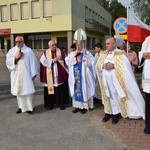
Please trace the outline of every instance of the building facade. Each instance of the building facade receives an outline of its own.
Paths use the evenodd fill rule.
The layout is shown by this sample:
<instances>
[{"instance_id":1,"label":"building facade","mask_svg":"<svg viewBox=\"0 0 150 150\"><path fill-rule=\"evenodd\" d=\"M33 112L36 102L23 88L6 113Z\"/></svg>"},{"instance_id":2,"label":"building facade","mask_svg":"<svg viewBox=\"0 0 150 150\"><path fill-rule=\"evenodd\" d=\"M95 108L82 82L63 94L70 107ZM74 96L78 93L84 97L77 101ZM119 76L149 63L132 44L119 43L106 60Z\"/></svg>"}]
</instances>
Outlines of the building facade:
<instances>
[{"instance_id":1,"label":"building facade","mask_svg":"<svg viewBox=\"0 0 150 150\"><path fill-rule=\"evenodd\" d=\"M6 0L0 0L0 49L8 51L10 47L14 46L14 40L17 35L21 35L24 37L26 44L30 47L35 50L43 50L47 48L48 42L51 39L57 41L58 47L65 47L67 50L73 42L73 36L75 31L79 28L85 29L87 35L86 46L88 50L94 49L94 44L100 41L103 42L105 35L109 35L111 30L111 16L100 4L100 0Z\"/></svg>"}]
</instances>

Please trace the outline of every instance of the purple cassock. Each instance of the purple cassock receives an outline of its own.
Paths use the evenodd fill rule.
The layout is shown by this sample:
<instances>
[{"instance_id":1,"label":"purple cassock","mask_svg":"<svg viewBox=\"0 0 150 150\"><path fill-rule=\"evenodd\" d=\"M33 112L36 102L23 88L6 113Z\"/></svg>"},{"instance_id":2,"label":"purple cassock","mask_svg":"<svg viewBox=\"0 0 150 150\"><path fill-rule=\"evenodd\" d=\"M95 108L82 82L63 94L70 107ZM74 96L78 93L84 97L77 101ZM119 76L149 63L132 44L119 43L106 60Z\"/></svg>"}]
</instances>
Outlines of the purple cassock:
<instances>
[{"instance_id":1,"label":"purple cassock","mask_svg":"<svg viewBox=\"0 0 150 150\"><path fill-rule=\"evenodd\" d=\"M65 83L63 82L67 81L68 77L68 74L62 65L58 62L57 61L58 75L58 84L61 83ZM46 71L46 67L44 66L40 63L40 80L42 83L46 83L47 85L47 78ZM65 65L65 53L62 51L61 52L61 60L63 60L64 62ZM53 60L56 55L56 51L51 51L52 55L51 54L52 58ZM54 81L54 77L53 66L53 64L51 70L52 68L53 83ZM46 50L44 53L45 57L46 55Z\"/></svg>"}]
</instances>

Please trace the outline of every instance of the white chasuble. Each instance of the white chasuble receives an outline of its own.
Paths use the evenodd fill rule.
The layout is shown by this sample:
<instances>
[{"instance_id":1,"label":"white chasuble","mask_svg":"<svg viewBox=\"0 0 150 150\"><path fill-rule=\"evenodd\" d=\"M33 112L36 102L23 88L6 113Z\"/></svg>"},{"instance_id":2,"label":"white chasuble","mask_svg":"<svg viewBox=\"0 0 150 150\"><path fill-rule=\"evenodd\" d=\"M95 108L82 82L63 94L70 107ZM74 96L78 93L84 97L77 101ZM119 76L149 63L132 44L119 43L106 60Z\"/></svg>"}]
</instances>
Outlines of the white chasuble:
<instances>
[{"instance_id":1,"label":"white chasuble","mask_svg":"<svg viewBox=\"0 0 150 150\"><path fill-rule=\"evenodd\" d=\"M110 53L107 51L102 52L100 57L96 65L96 70L98 78L100 83L102 95L102 101L104 105L104 109L105 113L112 114L116 114L121 113L121 114L125 119L125 117L134 118L138 118L143 117L141 118L145 119L145 103L138 86L129 61L124 52L123 52L118 49L116 49ZM108 62L113 63L114 65L114 69L108 70L106 70L102 68L103 63L107 63Z\"/></svg>"}]
</instances>

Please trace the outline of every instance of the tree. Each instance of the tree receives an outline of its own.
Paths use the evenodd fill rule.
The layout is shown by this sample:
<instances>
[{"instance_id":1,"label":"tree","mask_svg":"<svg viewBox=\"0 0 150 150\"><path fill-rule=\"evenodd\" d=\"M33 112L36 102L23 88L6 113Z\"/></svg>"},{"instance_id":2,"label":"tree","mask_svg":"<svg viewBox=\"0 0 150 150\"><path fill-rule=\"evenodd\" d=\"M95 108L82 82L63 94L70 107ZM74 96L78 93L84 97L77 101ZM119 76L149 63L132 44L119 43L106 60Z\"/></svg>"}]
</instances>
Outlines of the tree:
<instances>
[{"instance_id":1,"label":"tree","mask_svg":"<svg viewBox=\"0 0 150 150\"><path fill-rule=\"evenodd\" d=\"M150 7L149 3L150 5L150 0L144 0L146 1L140 0L133 0L133 2L131 4L135 12L136 13L137 13L140 19L144 22L149 25L150 23Z\"/></svg>"},{"instance_id":2,"label":"tree","mask_svg":"<svg viewBox=\"0 0 150 150\"><path fill-rule=\"evenodd\" d=\"M112 19L115 20L119 17L126 17L126 9L122 4L117 1L119 0L112 0L110 3L109 7L109 11L110 11L112 15Z\"/></svg>"},{"instance_id":3,"label":"tree","mask_svg":"<svg viewBox=\"0 0 150 150\"><path fill-rule=\"evenodd\" d=\"M100 0L101 5L105 8L108 9L109 7L109 1L105 0Z\"/></svg>"},{"instance_id":4,"label":"tree","mask_svg":"<svg viewBox=\"0 0 150 150\"><path fill-rule=\"evenodd\" d=\"M116 19L120 17L126 17L127 15L127 11L125 7L120 3L119 4L118 0L98 0L100 1L102 6L109 11L109 12L112 16L112 29L111 34L114 35L115 33L114 29L113 28L113 24Z\"/></svg>"},{"instance_id":5,"label":"tree","mask_svg":"<svg viewBox=\"0 0 150 150\"><path fill-rule=\"evenodd\" d=\"M125 7L120 3L119 4L118 0L112 0L109 4L109 5L108 9L112 16L112 26L114 22L117 18L122 17L126 17L127 13L126 11L127 11ZM113 27L112 28L112 32L111 30L113 36L115 33Z\"/></svg>"}]
</instances>

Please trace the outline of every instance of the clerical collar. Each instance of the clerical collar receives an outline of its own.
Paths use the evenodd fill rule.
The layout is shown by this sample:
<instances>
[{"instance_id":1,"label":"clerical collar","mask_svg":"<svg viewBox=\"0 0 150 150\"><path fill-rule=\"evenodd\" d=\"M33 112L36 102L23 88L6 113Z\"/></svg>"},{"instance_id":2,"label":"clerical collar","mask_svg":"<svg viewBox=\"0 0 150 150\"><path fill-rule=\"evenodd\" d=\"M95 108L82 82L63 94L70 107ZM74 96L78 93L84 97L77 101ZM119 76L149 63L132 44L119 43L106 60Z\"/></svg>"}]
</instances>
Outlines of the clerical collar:
<instances>
[{"instance_id":1,"label":"clerical collar","mask_svg":"<svg viewBox=\"0 0 150 150\"><path fill-rule=\"evenodd\" d=\"M113 54L114 51L110 51L109 54Z\"/></svg>"},{"instance_id":2,"label":"clerical collar","mask_svg":"<svg viewBox=\"0 0 150 150\"><path fill-rule=\"evenodd\" d=\"M109 54L113 54L115 52L115 48L114 50L109 51Z\"/></svg>"}]
</instances>

